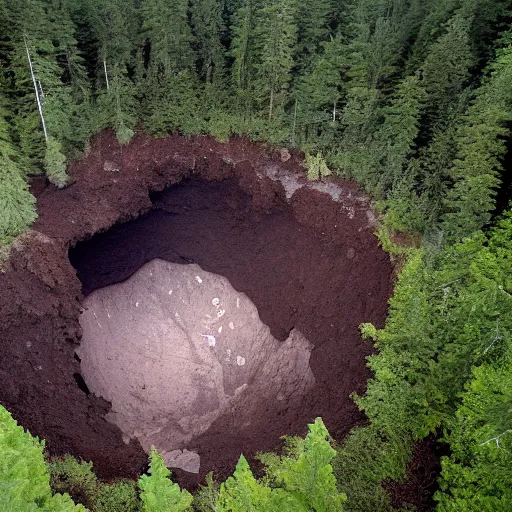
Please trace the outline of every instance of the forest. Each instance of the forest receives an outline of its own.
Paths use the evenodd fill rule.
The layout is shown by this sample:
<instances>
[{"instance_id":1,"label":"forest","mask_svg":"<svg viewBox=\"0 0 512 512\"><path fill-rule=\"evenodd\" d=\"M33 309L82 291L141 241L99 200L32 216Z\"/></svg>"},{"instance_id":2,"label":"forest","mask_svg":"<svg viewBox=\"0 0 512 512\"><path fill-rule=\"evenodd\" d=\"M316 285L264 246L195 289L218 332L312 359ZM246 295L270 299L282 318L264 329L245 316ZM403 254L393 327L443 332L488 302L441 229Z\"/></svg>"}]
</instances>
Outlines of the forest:
<instances>
[{"instance_id":1,"label":"forest","mask_svg":"<svg viewBox=\"0 0 512 512\"><path fill-rule=\"evenodd\" d=\"M310 177L320 179L328 173L356 182L371 198L381 220L377 236L399 270L384 329L363 323L360 333L378 349L367 360L372 373L365 395L352 397L368 419L342 439L332 439L320 418L310 425L306 438L288 438L283 454L261 454L262 474L241 457L233 475L221 483L212 478L193 495L173 483L157 451L151 453L149 471L137 481L100 482L89 463L69 457L59 460L44 458L44 442L24 431L0 404L0 509L12 512L85 510L98 511L367 511L414 510L413 506L393 504L388 491L394 482L402 482L421 440L438 444L441 456L434 494L422 510L459 511L512 511L512 214L511 146L512 112L512 4L505 0L105 0L0 0L0 258L8 259L10 248L37 218L36 201L28 186L34 177L43 176L57 188L69 186L68 165L88 151L92 137L109 128L123 146L141 131L160 138L175 132L187 137L210 135L223 142L236 137L302 151L309 162Z\"/></svg>"}]
</instances>

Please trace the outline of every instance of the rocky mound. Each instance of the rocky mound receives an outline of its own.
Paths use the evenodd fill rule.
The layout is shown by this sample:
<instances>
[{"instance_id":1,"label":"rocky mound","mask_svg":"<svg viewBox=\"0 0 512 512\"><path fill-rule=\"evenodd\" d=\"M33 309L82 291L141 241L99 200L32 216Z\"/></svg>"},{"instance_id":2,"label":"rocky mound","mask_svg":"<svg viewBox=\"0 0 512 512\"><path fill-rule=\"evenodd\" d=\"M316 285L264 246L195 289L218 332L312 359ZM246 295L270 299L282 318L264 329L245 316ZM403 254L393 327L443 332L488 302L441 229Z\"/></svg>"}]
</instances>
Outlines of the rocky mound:
<instances>
[{"instance_id":1,"label":"rocky mound","mask_svg":"<svg viewBox=\"0 0 512 512\"><path fill-rule=\"evenodd\" d=\"M263 397L284 404L298 400L315 384L309 364L311 345L298 331L293 331L284 343L275 339L267 326L262 323L255 307L245 294L236 292L226 278L202 270L198 265L182 265L155 259L145 265L127 281L97 290L86 298L80 322L83 329L83 340L77 352L81 360L82 374L91 392L111 402L112 408L106 417L121 429L126 439L136 438L148 453L153 445L158 448L168 466L195 473L199 472L199 454L183 449L192 440L206 431L218 417L230 410L235 415L247 416L247 422Z\"/></svg>"}]
</instances>

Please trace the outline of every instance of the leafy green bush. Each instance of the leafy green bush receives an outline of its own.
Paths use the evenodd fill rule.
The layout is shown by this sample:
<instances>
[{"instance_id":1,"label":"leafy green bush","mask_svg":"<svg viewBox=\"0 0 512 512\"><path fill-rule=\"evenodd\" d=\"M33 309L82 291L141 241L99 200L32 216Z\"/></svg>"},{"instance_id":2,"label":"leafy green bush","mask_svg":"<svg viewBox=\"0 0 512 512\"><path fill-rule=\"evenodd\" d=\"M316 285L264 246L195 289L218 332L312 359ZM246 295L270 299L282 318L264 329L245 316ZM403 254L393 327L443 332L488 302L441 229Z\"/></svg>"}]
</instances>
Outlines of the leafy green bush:
<instances>
[{"instance_id":1,"label":"leafy green bush","mask_svg":"<svg viewBox=\"0 0 512 512\"><path fill-rule=\"evenodd\" d=\"M96 496L92 510L95 512L139 512L141 503L138 498L136 482L127 481L119 481L112 484L101 486Z\"/></svg>"},{"instance_id":2,"label":"leafy green bush","mask_svg":"<svg viewBox=\"0 0 512 512\"><path fill-rule=\"evenodd\" d=\"M93 470L93 464L90 462L80 461L69 455L59 458L52 458L47 464L50 477L50 484L53 491L61 493L67 493L71 495L75 501L82 503L89 508L93 508L97 493L100 485Z\"/></svg>"},{"instance_id":3,"label":"leafy green bush","mask_svg":"<svg viewBox=\"0 0 512 512\"><path fill-rule=\"evenodd\" d=\"M51 477L50 483L53 491L69 493L76 501L82 503L93 512L137 512L140 508L140 501L138 500L136 484L130 481L119 481L109 484L103 484L97 479L91 462L80 461L69 455L59 458L53 458L47 464Z\"/></svg>"},{"instance_id":4,"label":"leafy green bush","mask_svg":"<svg viewBox=\"0 0 512 512\"><path fill-rule=\"evenodd\" d=\"M316 156L306 153L305 158L305 163L307 170L307 175L309 180L319 180L332 174L328 167L324 159L320 153L317 153Z\"/></svg>"}]
</instances>

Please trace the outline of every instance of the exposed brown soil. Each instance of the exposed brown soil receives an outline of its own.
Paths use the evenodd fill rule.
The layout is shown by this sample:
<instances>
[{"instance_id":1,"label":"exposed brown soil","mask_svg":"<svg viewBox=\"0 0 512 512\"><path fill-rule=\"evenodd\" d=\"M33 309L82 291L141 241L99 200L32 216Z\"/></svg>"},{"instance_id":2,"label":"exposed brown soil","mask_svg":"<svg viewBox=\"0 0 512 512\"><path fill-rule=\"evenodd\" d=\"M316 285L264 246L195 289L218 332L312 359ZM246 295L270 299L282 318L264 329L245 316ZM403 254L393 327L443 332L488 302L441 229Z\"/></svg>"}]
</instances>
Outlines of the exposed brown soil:
<instances>
[{"instance_id":1,"label":"exposed brown soil","mask_svg":"<svg viewBox=\"0 0 512 512\"><path fill-rule=\"evenodd\" d=\"M405 478L403 482L396 482L390 481L384 482L384 487L390 495L392 505L394 509L406 510L412 507L418 512L429 512L435 509L435 503L433 499L433 495L438 488L437 479L441 469L440 459L442 455L448 455L446 446L438 443L433 437L430 437L415 443L413 458L407 468Z\"/></svg>"},{"instance_id":2,"label":"exposed brown soil","mask_svg":"<svg viewBox=\"0 0 512 512\"><path fill-rule=\"evenodd\" d=\"M123 444L120 430L103 419L109 404L81 390L73 376L81 371L74 354L81 335L79 324L81 284L67 257L67 249L99 232L115 227L80 244L70 253L86 294L98 288L126 279L146 262L156 257L179 263L197 263L205 270L226 276L235 289L245 293L257 307L260 317L277 339L284 340L293 328L299 329L314 345L310 363L317 383L307 397L276 416L271 396L264 407L254 413L251 425L240 425L233 416L219 418L190 448L201 453L201 476L212 470L222 476L231 472L241 451L248 455L275 448L282 434L305 434L307 422L321 415L332 435L339 439L363 419L348 395L363 392L369 374L364 359L372 350L371 343L361 340L357 326L363 321L382 326L391 289L391 266L388 257L378 247L368 215L368 203L353 184L340 182L343 192L339 203L323 192L302 188L294 194L289 204L281 184L268 178L264 170L272 165L293 173L302 173L299 154L282 163L279 152L239 139L223 145L208 137L187 139L178 136L155 140L140 135L128 147L120 147L110 132L96 138L87 157L71 166L70 173L75 183L62 191L49 187L38 191L39 219L32 232L16 245L6 271L0 274L0 400L21 424L46 440L50 454L71 453L93 461L100 477L134 476L144 468L147 458L138 443ZM192 485L198 482L181 474L183 484ZM149 195L182 181L180 185Z\"/></svg>"}]
</instances>

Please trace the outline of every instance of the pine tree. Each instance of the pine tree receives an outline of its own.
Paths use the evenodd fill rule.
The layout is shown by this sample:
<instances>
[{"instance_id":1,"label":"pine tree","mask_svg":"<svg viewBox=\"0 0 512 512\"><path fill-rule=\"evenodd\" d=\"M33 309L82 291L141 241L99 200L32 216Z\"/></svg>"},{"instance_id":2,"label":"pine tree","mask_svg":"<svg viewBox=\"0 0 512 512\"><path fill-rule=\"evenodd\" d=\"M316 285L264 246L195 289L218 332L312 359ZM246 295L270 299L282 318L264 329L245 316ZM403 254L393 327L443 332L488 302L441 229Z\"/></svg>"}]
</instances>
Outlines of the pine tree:
<instances>
[{"instance_id":1,"label":"pine tree","mask_svg":"<svg viewBox=\"0 0 512 512\"><path fill-rule=\"evenodd\" d=\"M21 152L31 172L37 172L43 165L47 136L43 125L42 108L45 93L60 86L59 70L55 58L54 47L47 37L48 21L42 0L30 0L22 3L6 0L4 14L14 29L9 44L9 51L10 70L16 94L14 117L16 138L19 142Z\"/></svg>"},{"instance_id":2,"label":"pine tree","mask_svg":"<svg viewBox=\"0 0 512 512\"><path fill-rule=\"evenodd\" d=\"M447 23L453 15L454 11L460 6L461 0L431 0L425 3L426 11L423 21L419 27L414 43L411 49L411 54L406 63L406 71L412 73L419 69L427 57L433 44L435 44L442 35L446 33Z\"/></svg>"},{"instance_id":3,"label":"pine tree","mask_svg":"<svg viewBox=\"0 0 512 512\"><path fill-rule=\"evenodd\" d=\"M12 238L28 229L30 225L37 217L35 206L36 200L30 193L20 170L14 161L2 150L0 150L0 245L9 242Z\"/></svg>"},{"instance_id":4,"label":"pine tree","mask_svg":"<svg viewBox=\"0 0 512 512\"><path fill-rule=\"evenodd\" d=\"M297 11L297 29L298 36L295 59L299 73L310 70L311 66L322 49L322 45L328 41L331 30L331 23L333 19L335 7L333 0L316 0L309 2L305 2L299 5Z\"/></svg>"},{"instance_id":5,"label":"pine tree","mask_svg":"<svg viewBox=\"0 0 512 512\"><path fill-rule=\"evenodd\" d=\"M445 204L447 212L444 216L442 226L448 240L457 240L479 230L490 220L495 204L495 191L499 183L498 174L502 167L500 162L506 151L505 138L511 133L508 125L512 119L512 95L508 85L512 79L512 44L508 43L500 52L494 64L490 78L478 89L474 103L469 109L457 133L457 156L451 173L455 184L448 194Z\"/></svg>"},{"instance_id":6,"label":"pine tree","mask_svg":"<svg viewBox=\"0 0 512 512\"><path fill-rule=\"evenodd\" d=\"M139 487L141 492L140 497L143 503L142 512L178 512L187 510L192 502L192 496L185 490L180 490L179 486L173 483L169 478L171 472L166 468L162 459L155 449L152 449L150 456L150 462L149 475L142 475L139 480Z\"/></svg>"},{"instance_id":7,"label":"pine tree","mask_svg":"<svg viewBox=\"0 0 512 512\"><path fill-rule=\"evenodd\" d=\"M419 132L422 107L425 97L425 92L421 86L419 77L415 75L404 79L399 85L390 106L382 109L384 120L376 133L371 150L375 152L375 161L379 163L375 168L375 173L374 183L378 184L377 189L383 192L398 188L401 184L408 179L405 173L409 158L413 154L417 137Z\"/></svg>"},{"instance_id":8,"label":"pine tree","mask_svg":"<svg viewBox=\"0 0 512 512\"><path fill-rule=\"evenodd\" d=\"M305 439L295 439L287 456L281 457L271 454L260 456L260 460L265 464L268 477L273 483L292 496L306 510L329 512L337 512L343 510L342 504L346 501L346 496L339 493L336 487L336 481L331 463L337 452L329 444L329 434L320 417L312 424L308 425L309 431Z\"/></svg>"},{"instance_id":9,"label":"pine tree","mask_svg":"<svg viewBox=\"0 0 512 512\"><path fill-rule=\"evenodd\" d=\"M152 65L163 71L165 77L169 77L172 73L176 73L194 68L195 56L192 47L194 40L188 21L187 9L188 5L187 0L180 0L173 2L162 0L142 0L140 10L142 21L142 30L150 45L150 61Z\"/></svg>"},{"instance_id":10,"label":"pine tree","mask_svg":"<svg viewBox=\"0 0 512 512\"><path fill-rule=\"evenodd\" d=\"M222 38L226 30L222 14L222 3L218 0L201 0L192 4L192 11L191 15L194 29L194 33L197 44L197 51L201 73L207 84L214 84L220 87L224 80L225 76L225 55L226 51L222 43Z\"/></svg>"},{"instance_id":11,"label":"pine tree","mask_svg":"<svg viewBox=\"0 0 512 512\"><path fill-rule=\"evenodd\" d=\"M77 129L76 116L84 111L83 107L88 101L88 90L82 61L78 54L77 42L74 38L74 29L67 2L47 3L41 0L31 0L21 5L15 5L8 0L6 14L17 29L11 43L10 66L18 93L16 123L17 134L23 154L36 168L44 163L50 180L59 173L59 185L63 186L65 182L61 168L53 170L49 167L55 160L46 154L55 155L56 145L49 142L51 139L64 148L61 152L59 160L75 147L81 148L91 134L89 129Z\"/></svg>"},{"instance_id":12,"label":"pine tree","mask_svg":"<svg viewBox=\"0 0 512 512\"><path fill-rule=\"evenodd\" d=\"M447 194L453 183L451 170L456 157L457 149L457 128L466 109L472 93L469 88L461 93L449 116L447 116L444 125L433 129L431 140L428 146L421 148L416 159L411 162L411 174L418 184L419 209L424 220L424 228L437 229L437 225L444 208L444 204Z\"/></svg>"},{"instance_id":13,"label":"pine tree","mask_svg":"<svg viewBox=\"0 0 512 512\"><path fill-rule=\"evenodd\" d=\"M45 161L44 162L46 173L50 182L59 187L64 187L67 183L69 178L66 173L67 166L66 163L66 158L62 152L62 148L59 142L52 137L49 137L46 144Z\"/></svg>"},{"instance_id":14,"label":"pine tree","mask_svg":"<svg viewBox=\"0 0 512 512\"><path fill-rule=\"evenodd\" d=\"M2 492L0 492L0 509L5 511L28 512L42 511L49 512L87 512L82 505L74 505L69 495L52 494L49 483L50 479L43 456L44 443L33 437L15 422L7 410L0 404L0 452L2 456L2 464L0 464L0 482L2 482Z\"/></svg>"},{"instance_id":15,"label":"pine tree","mask_svg":"<svg viewBox=\"0 0 512 512\"><path fill-rule=\"evenodd\" d=\"M260 8L262 0L246 0L243 5L236 10L233 23L231 28L232 32L232 40L230 56L233 58L232 71L232 80L237 98L238 110L245 115L252 111L253 102L252 91L255 72L255 64L257 53L254 42L256 21L256 12Z\"/></svg>"},{"instance_id":16,"label":"pine tree","mask_svg":"<svg viewBox=\"0 0 512 512\"><path fill-rule=\"evenodd\" d=\"M151 133L162 136L179 129L184 135L192 135L201 133L205 126L204 114L202 108L200 86L194 73L186 70L167 77L150 67L145 83L152 96L145 101L144 120L146 129Z\"/></svg>"},{"instance_id":17,"label":"pine tree","mask_svg":"<svg viewBox=\"0 0 512 512\"><path fill-rule=\"evenodd\" d=\"M473 9L459 9L448 23L446 31L433 45L422 67L423 85L428 95L426 103L427 127L442 126L457 102L458 95L464 90L470 77L470 67L476 62L471 46L469 35L474 14Z\"/></svg>"},{"instance_id":18,"label":"pine tree","mask_svg":"<svg viewBox=\"0 0 512 512\"><path fill-rule=\"evenodd\" d=\"M328 122L336 123L340 116L340 103L346 91L342 79L342 75L344 63L343 54L343 45L340 38L336 38L323 44L323 52L318 55L310 72L300 78L294 92L297 103L297 112L299 129L304 132L302 143L306 142L308 137L317 135L320 125L326 130ZM307 132L310 127L311 135Z\"/></svg>"},{"instance_id":19,"label":"pine tree","mask_svg":"<svg viewBox=\"0 0 512 512\"><path fill-rule=\"evenodd\" d=\"M370 89L365 86L355 86L348 91L346 104L341 119L341 123L344 128L342 139L335 158L337 164L345 175L356 179L365 185L365 180L373 172L373 163L368 149L372 137L378 125L378 114L381 97L380 92L376 89Z\"/></svg>"},{"instance_id":20,"label":"pine tree","mask_svg":"<svg viewBox=\"0 0 512 512\"><path fill-rule=\"evenodd\" d=\"M138 107L139 103L136 97L137 90L129 75L134 66L136 43L137 20L133 1L109 0L105 2L98 0L87 0L85 15L96 41L97 61L98 66L96 77L98 92L93 130L98 131L106 127L111 127L115 129L118 139L122 143L127 143L131 138L136 123L139 117Z\"/></svg>"},{"instance_id":21,"label":"pine tree","mask_svg":"<svg viewBox=\"0 0 512 512\"><path fill-rule=\"evenodd\" d=\"M255 478L252 473L245 457L241 455L236 467L234 474L221 484L216 505L216 509L220 512L256 512L264 510L270 512L278 512L282 510L280 505L277 500L276 491L273 492L271 488L260 484Z\"/></svg>"},{"instance_id":22,"label":"pine tree","mask_svg":"<svg viewBox=\"0 0 512 512\"><path fill-rule=\"evenodd\" d=\"M273 120L276 110L283 107L291 78L291 72L294 65L294 56L297 34L297 29L295 21L296 12L294 0L281 0L275 1L265 0L262 8L258 13L254 45L259 48L258 72L255 78L255 94L267 100L268 110L268 118Z\"/></svg>"}]
</instances>

